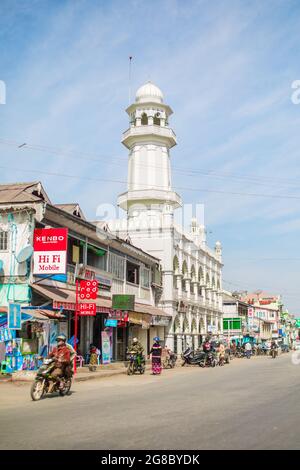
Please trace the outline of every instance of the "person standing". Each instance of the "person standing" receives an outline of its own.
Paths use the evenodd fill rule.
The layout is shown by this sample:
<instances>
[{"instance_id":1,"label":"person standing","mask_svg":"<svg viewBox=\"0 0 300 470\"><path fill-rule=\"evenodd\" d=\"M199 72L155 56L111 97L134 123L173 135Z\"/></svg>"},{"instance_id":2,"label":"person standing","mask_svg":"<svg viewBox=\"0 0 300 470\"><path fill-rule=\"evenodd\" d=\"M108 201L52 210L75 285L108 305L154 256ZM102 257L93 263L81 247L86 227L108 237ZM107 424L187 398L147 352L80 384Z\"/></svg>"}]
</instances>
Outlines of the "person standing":
<instances>
[{"instance_id":1,"label":"person standing","mask_svg":"<svg viewBox=\"0 0 300 470\"><path fill-rule=\"evenodd\" d=\"M158 337L154 337L156 338L153 338L154 343L151 349L149 354L152 355L152 373L153 375L157 375L161 374L162 367L161 365L162 347L160 344L160 338Z\"/></svg>"},{"instance_id":2,"label":"person standing","mask_svg":"<svg viewBox=\"0 0 300 470\"><path fill-rule=\"evenodd\" d=\"M246 357L249 359L250 359L252 352L252 347L250 342L248 342L250 341L246 342L244 346L245 350Z\"/></svg>"}]
</instances>

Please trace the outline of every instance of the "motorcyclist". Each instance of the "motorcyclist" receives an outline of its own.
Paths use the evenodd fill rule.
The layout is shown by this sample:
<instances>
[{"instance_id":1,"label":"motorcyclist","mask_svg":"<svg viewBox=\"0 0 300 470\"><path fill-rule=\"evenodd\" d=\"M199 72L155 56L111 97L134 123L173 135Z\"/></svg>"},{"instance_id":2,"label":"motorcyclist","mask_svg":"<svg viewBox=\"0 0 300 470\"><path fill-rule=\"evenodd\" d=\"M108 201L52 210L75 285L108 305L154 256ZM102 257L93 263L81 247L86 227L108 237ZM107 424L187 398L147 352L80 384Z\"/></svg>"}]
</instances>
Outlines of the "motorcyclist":
<instances>
[{"instance_id":1,"label":"motorcyclist","mask_svg":"<svg viewBox=\"0 0 300 470\"><path fill-rule=\"evenodd\" d=\"M205 354L205 363L207 363L208 356L212 351L212 346L209 337L206 337L205 341L203 345L203 351Z\"/></svg>"},{"instance_id":2,"label":"motorcyclist","mask_svg":"<svg viewBox=\"0 0 300 470\"><path fill-rule=\"evenodd\" d=\"M72 377L74 369L74 361L76 357L77 354L75 350L72 346L71 344L67 343L67 338L64 334L60 334L59 337L63 339L61 340L64 340L67 348L69 349L70 353L70 364L66 366L65 370L65 374L68 378Z\"/></svg>"},{"instance_id":3,"label":"motorcyclist","mask_svg":"<svg viewBox=\"0 0 300 470\"><path fill-rule=\"evenodd\" d=\"M129 352L135 354L136 356L137 363L140 367L143 356L144 350L144 349L142 345L136 337L134 338L133 338L131 346L129 348Z\"/></svg>"},{"instance_id":4,"label":"motorcyclist","mask_svg":"<svg viewBox=\"0 0 300 470\"><path fill-rule=\"evenodd\" d=\"M271 351L275 351L275 354L277 354L278 350L278 346L275 340L272 340L270 348L271 348Z\"/></svg>"},{"instance_id":5,"label":"motorcyclist","mask_svg":"<svg viewBox=\"0 0 300 470\"><path fill-rule=\"evenodd\" d=\"M64 388L64 383L62 378L69 373L66 370L67 367L70 367L71 355L69 347L66 343L66 339L65 335L58 335L56 338L57 343L57 347L56 347L50 352L49 357L55 359L55 367L51 374L52 378L59 382L59 388L62 389Z\"/></svg>"}]
</instances>

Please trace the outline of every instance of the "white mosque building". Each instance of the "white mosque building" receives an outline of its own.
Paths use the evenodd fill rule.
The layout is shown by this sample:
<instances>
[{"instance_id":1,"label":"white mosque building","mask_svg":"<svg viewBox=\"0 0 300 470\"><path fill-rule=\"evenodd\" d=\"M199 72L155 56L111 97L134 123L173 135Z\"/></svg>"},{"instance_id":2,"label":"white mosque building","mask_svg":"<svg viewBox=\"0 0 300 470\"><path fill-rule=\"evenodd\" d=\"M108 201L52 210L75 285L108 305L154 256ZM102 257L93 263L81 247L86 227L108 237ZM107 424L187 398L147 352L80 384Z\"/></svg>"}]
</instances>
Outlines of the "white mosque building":
<instances>
[{"instance_id":1,"label":"white mosque building","mask_svg":"<svg viewBox=\"0 0 300 470\"><path fill-rule=\"evenodd\" d=\"M207 247L206 240L206 231L202 221L191 217L189 230L185 230L182 225L175 222L174 212L183 206L181 198L172 188L171 177L170 149L176 145L176 135L169 125L169 120L172 110L164 101L162 91L150 81L138 89L134 102L126 110L129 116L130 128L124 132L122 142L129 152L128 163L128 180L127 191L118 197L118 205L127 212L127 224L110 224L110 228L120 237L129 239L133 243L162 261L163 292L158 305L164 310L172 314L172 320L166 332L165 339L167 345L179 353L188 345L197 348L206 334L222 334L222 251L220 242L216 243L214 250Z\"/></svg>"}]
</instances>

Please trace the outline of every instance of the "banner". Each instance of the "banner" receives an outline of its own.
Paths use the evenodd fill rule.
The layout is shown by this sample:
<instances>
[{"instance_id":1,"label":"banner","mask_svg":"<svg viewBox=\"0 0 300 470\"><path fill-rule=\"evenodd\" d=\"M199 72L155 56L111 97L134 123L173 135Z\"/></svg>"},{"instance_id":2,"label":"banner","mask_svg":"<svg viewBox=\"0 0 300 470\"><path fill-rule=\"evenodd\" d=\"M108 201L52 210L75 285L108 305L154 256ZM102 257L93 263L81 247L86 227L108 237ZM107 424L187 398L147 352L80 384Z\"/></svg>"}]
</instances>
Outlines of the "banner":
<instances>
[{"instance_id":1,"label":"banner","mask_svg":"<svg viewBox=\"0 0 300 470\"><path fill-rule=\"evenodd\" d=\"M103 331L101 332L102 346L102 363L104 364L108 364L110 363L111 351L110 340L110 336L108 332L107 331Z\"/></svg>"}]
</instances>

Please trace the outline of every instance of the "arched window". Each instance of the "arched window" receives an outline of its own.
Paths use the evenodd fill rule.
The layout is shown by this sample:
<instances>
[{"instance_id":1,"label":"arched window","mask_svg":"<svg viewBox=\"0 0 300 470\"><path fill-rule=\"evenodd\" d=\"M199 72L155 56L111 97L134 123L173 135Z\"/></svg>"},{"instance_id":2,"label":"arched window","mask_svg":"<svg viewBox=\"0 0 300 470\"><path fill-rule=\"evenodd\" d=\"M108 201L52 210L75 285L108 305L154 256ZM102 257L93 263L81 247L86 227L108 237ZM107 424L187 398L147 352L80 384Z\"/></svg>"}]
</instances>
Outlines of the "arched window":
<instances>
[{"instance_id":1,"label":"arched window","mask_svg":"<svg viewBox=\"0 0 300 470\"><path fill-rule=\"evenodd\" d=\"M202 284L204 280L203 271L203 269L200 265L198 272L198 281Z\"/></svg>"},{"instance_id":2,"label":"arched window","mask_svg":"<svg viewBox=\"0 0 300 470\"><path fill-rule=\"evenodd\" d=\"M159 113L155 114L154 118L153 119L153 124L156 125L160 126L161 121L160 120L159 115L156 115Z\"/></svg>"},{"instance_id":3,"label":"arched window","mask_svg":"<svg viewBox=\"0 0 300 470\"><path fill-rule=\"evenodd\" d=\"M186 277L188 272L187 264L185 260L184 259L182 266L182 273L184 277Z\"/></svg>"},{"instance_id":4,"label":"arched window","mask_svg":"<svg viewBox=\"0 0 300 470\"><path fill-rule=\"evenodd\" d=\"M178 257L175 255L173 259L173 268L174 274L178 274L179 270L179 264Z\"/></svg>"},{"instance_id":5,"label":"arched window","mask_svg":"<svg viewBox=\"0 0 300 470\"><path fill-rule=\"evenodd\" d=\"M148 125L148 117L146 113L143 113L141 117L141 125Z\"/></svg>"},{"instance_id":6,"label":"arched window","mask_svg":"<svg viewBox=\"0 0 300 470\"><path fill-rule=\"evenodd\" d=\"M197 332L197 325L196 320L197 319L193 318L191 326L191 332L194 334L198 333Z\"/></svg>"},{"instance_id":7,"label":"arched window","mask_svg":"<svg viewBox=\"0 0 300 470\"><path fill-rule=\"evenodd\" d=\"M189 332L189 323L187 319L185 317L183 324L183 332L185 333Z\"/></svg>"}]
</instances>

